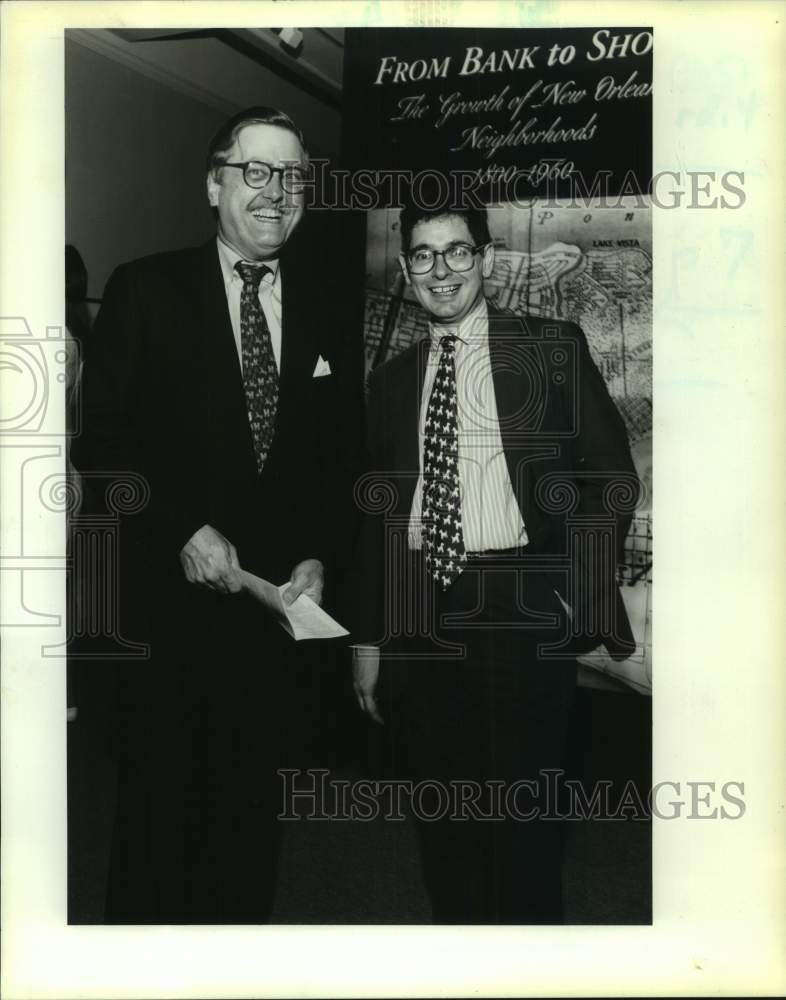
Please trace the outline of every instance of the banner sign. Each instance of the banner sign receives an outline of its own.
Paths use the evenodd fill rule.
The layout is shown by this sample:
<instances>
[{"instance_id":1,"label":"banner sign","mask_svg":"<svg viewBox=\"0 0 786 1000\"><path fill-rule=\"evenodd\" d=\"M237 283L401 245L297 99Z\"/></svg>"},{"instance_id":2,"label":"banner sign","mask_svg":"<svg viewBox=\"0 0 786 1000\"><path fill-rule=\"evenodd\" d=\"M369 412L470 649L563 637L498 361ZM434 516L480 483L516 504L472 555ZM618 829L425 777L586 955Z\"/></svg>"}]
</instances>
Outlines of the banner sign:
<instances>
[{"instance_id":1,"label":"banner sign","mask_svg":"<svg viewBox=\"0 0 786 1000\"><path fill-rule=\"evenodd\" d=\"M648 191L652 158L652 29L611 27L592 29L346 29L345 63L344 162L351 170L466 173L491 190L491 200L499 201L530 196L570 196L578 184L614 195Z\"/></svg>"},{"instance_id":2,"label":"banner sign","mask_svg":"<svg viewBox=\"0 0 786 1000\"><path fill-rule=\"evenodd\" d=\"M364 340L367 370L377 367L428 334L428 318L407 285L399 265L399 205L410 196L425 208L486 202L495 255L493 270L483 286L488 301L521 317L538 316L574 322L584 331L589 350L625 423L645 497L633 520L619 574L637 642L637 653L620 665L598 649L583 661L645 693L651 689L650 596L652 562L651 485L652 443L652 238L650 185L652 174L652 30L602 27L586 29L346 29L343 171L334 203L366 210L366 232Z\"/></svg>"}]
</instances>

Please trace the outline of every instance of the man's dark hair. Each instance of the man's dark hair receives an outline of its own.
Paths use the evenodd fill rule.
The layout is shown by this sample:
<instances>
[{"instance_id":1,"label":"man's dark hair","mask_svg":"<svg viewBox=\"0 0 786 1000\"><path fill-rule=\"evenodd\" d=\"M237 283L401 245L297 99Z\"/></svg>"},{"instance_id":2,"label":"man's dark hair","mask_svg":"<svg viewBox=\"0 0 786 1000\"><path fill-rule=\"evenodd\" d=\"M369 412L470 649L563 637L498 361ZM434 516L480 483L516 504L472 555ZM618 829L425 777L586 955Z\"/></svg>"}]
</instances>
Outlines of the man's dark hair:
<instances>
[{"instance_id":1,"label":"man's dark hair","mask_svg":"<svg viewBox=\"0 0 786 1000\"><path fill-rule=\"evenodd\" d=\"M226 161L240 131L247 126L257 124L273 125L288 130L296 136L305 153L305 145L302 132L289 116L283 112L267 106L254 106L239 112L228 119L215 134L209 144L206 167L207 171L216 170Z\"/></svg>"},{"instance_id":2,"label":"man's dark hair","mask_svg":"<svg viewBox=\"0 0 786 1000\"><path fill-rule=\"evenodd\" d=\"M450 216L455 216L464 220L475 244L479 245L493 242L488 227L487 211L485 207L463 206L452 207L447 205L432 209L425 209L416 203L410 202L405 205L400 214L401 247L402 253L406 254L410 248L412 229L419 223Z\"/></svg>"}]
</instances>

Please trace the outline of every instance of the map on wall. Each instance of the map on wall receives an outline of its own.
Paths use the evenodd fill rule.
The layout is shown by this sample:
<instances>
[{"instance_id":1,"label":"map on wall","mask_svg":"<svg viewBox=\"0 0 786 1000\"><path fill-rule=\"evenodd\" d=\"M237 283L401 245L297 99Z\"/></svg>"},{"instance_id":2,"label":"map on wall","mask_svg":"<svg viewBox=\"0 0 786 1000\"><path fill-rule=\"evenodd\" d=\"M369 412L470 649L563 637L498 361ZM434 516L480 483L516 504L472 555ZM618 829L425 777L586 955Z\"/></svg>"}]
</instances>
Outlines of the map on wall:
<instances>
[{"instance_id":1,"label":"map on wall","mask_svg":"<svg viewBox=\"0 0 786 1000\"><path fill-rule=\"evenodd\" d=\"M583 328L592 355L625 422L637 471L646 491L626 541L625 559L619 570L623 594L637 641L637 653L621 664L611 660L602 648L582 660L644 692L651 690L650 597L652 552L651 497L652 433L652 251L650 206L642 196L617 199L606 205L559 203L496 206L489 209L490 228L495 245L495 267L484 288L487 298L521 316L532 315L573 321ZM426 316L407 288L397 261L399 249L398 212L390 209L369 213L365 319L366 370L378 366L429 333Z\"/></svg>"}]
</instances>

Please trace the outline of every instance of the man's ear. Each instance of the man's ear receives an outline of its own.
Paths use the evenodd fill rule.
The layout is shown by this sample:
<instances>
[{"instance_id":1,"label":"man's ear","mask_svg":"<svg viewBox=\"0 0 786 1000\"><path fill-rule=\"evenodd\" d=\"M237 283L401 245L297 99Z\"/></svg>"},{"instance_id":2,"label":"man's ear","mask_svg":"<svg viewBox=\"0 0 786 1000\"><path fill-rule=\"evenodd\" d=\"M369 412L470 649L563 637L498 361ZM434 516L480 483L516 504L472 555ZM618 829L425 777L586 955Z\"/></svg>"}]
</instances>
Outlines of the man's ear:
<instances>
[{"instance_id":1,"label":"man's ear","mask_svg":"<svg viewBox=\"0 0 786 1000\"><path fill-rule=\"evenodd\" d=\"M493 271L495 255L494 252L494 245L490 243L483 252L482 267L482 274L484 278L489 278Z\"/></svg>"},{"instance_id":2,"label":"man's ear","mask_svg":"<svg viewBox=\"0 0 786 1000\"><path fill-rule=\"evenodd\" d=\"M402 254L398 254L398 260L399 264L407 285L411 284L410 278L407 266L406 257Z\"/></svg>"},{"instance_id":3,"label":"man's ear","mask_svg":"<svg viewBox=\"0 0 786 1000\"><path fill-rule=\"evenodd\" d=\"M219 190L221 185L215 178L213 170L210 170L207 175L206 183L208 200L211 207L218 207Z\"/></svg>"}]
</instances>

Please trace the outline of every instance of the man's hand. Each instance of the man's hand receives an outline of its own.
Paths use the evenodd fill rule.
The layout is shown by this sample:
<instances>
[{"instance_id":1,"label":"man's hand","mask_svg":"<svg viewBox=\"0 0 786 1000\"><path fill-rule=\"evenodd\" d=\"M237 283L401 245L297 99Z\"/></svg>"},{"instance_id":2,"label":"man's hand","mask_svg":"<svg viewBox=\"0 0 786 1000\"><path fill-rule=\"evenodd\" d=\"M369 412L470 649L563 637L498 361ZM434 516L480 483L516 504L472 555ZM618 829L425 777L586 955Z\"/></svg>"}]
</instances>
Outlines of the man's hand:
<instances>
[{"instance_id":1,"label":"man's hand","mask_svg":"<svg viewBox=\"0 0 786 1000\"><path fill-rule=\"evenodd\" d=\"M209 525L205 524L195 532L180 552L180 559L187 582L222 593L230 594L239 593L242 587L239 575L240 566L235 548L225 537Z\"/></svg>"},{"instance_id":2,"label":"man's hand","mask_svg":"<svg viewBox=\"0 0 786 1000\"><path fill-rule=\"evenodd\" d=\"M321 605L324 582L324 566L318 559L309 559L301 562L295 566L291 573L289 585L282 593L283 600L286 606L290 605L303 593L313 600L317 605Z\"/></svg>"},{"instance_id":3,"label":"man's hand","mask_svg":"<svg viewBox=\"0 0 786 1000\"><path fill-rule=\"evenodd\" d=\"M354 646L353 651L353 687L360 709L381 725L385 723L378 710L375 694L379 671L380 652L377 646Z\"/></svg>"}]
</instances>

